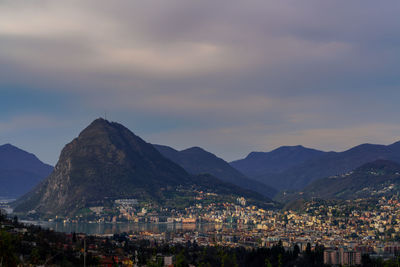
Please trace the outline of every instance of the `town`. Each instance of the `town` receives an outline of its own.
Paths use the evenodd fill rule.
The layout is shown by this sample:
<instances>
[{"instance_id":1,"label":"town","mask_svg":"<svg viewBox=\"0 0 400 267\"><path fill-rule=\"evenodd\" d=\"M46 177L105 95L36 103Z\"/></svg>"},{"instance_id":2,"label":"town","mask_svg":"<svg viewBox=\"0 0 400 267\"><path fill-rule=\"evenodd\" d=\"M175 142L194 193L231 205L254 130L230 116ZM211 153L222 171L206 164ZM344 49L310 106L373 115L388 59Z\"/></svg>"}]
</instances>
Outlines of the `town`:
<instances>
[{"instance_id":1,"label":"town","mask_svg":"<svg viewBox=\"0 0 400 267\"><path fill-rule=\"evenodd\" d=\"M365 261L392 261L397 259L400 248L400 216L399 211L400 201L396 195L389 199L383 197L379 199L361 199L354 201L332 201L314 200L303 203L301 210L268 210L248 204L245 198L241 197L237 198L235 202L201 204L197 204L181 210L168 210L164 208L156 209L147 203L143 207L136 199L125 199L115 200L113 211L119 211L114 216L102 207L90 207L92 223L112 223L117 224L123 222L176 225L175 230L162 232L140 231L115 234L107 234L87 235L83 233L69 233L65 235L66 240L74 239L83 240L98 240L95 242L106 242L123 237L123 240L131 242L145 242L147 248L155 245L184 246L191 244L201 247L209 247L252 250L282 248L287 252L300 254L309 251L320 254L321 263L333 266L344 265L348 266L365 265ZM25 235L28 231L26 226L18 224L15 217L16 228L9 224L2 224L2 230ZM129 267L140 262L135 254L119 258L116 260ZM92 256L104 263L111 259L96 251L91 243L88 249ZM176 254L166 255L162 253L155 258L163 256L162 262L173 264ZM63 223L79 223L84 217L63 218ZM119 246L117 241L114 245Z\"/></svg>"}]
</instances>

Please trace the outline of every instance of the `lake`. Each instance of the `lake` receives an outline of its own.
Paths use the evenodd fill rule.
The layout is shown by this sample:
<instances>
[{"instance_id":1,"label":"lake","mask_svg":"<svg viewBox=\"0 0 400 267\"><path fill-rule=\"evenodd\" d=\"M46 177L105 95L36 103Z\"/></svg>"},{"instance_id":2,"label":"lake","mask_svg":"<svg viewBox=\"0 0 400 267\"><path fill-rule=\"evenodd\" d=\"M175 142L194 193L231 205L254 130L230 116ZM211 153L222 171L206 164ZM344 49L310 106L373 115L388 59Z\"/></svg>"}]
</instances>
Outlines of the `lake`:
<instances>
[{"instance_id":1,"label":"lake","mask_svg":"<svg viewBox=\"0 0 400 267\"><path fill-rule=\"evenodd\" d=\"M170 232L187 231L194 231L205 232L225 228L239 228L235 225L225 225L209 223L195 224L169 223L136 223L132 222L110 223L96 223L80 222L76 223L68 222L67 223L61 222L33 221L25 221L21 220L21 222L30 224L39 225L44 228L51 229L58 232L73 233L71 232L91 234L112 234L126 232L142 232L146 231L156 233Z\"/></svg>"}]
</instances>

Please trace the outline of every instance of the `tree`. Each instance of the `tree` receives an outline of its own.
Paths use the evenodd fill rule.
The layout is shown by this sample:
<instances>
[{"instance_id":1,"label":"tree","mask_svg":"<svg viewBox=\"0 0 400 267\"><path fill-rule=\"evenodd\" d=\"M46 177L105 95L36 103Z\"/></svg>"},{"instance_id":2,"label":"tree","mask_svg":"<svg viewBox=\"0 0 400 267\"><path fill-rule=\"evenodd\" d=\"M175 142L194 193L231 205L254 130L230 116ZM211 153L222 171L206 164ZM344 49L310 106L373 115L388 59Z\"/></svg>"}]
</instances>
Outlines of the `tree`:
<instances>
[{"instance_id":1,"label":"tree","mask_svg":"<svg viewBox=\"0 0 400 267\"><path fill-rule=\"evenodd\" d=\"M306 253L307 255L311 255L311 244L309 243L307 243L306 249Z\"/></svg>"},{"instance_id":2,"label":"tree","mask_svg":"<svg viewBox=\"0 0 400 267\"><path fill-rule=\"evenodd\" d=\"M14 252L15 250L12 237L9 233L0 230L0 266L17 266L18 261L16 256Z\"/></svg>"},{"instance_id":3,"label":"tree","mask_svg":"<svg viewBox=\"0 0 400 267\"><path fill-rule=\"evenodd\" d=\"M179 254L176 257L175 266L178 267L187 267L188 265L187 261L185 257L184 252L182 249Z\"/></svg>"},{"instance_id":4,"label":"tree","mask_svg":"<svg viewBox=\"0 0 400 267\"><path fill-rule=\"evenodd\" d=\"M362 266L369 267L374 265L372 265L373 263L369 255L370 254L363 254L362 257Z\"/></svg>"},{"instance_id":5,"label":"tree","mask_svg":"<svg viewBox=\"0 0 400 267\"><path fill-rule=\"evenodd\" d=\"M222 267L238 267L238 264L236 259L236 255L231 256L227 254L224 254L222 258Z\"/></svg>"},{"instance_id":6,"label":"tree","mask_svg":"<svg viewBox=\"0 0 400 267\"><path fill-rule=\"evenodd\" d=\"M298 245L296 244L295 243L293 250L293 257L296 259L298 256L300 252L300 249Z\"/></svg>"},{"instance_id":7,"label":"tree","mask_svg":"<svg viewBox=\"0 0 400 267\"><path fill-rule=\"evenodd\" d=\"M72 241L74 243L78 242L77 241L77 237L75 232L73 232Z\"/></svg>"},{"instance_id":8,"label":"tree","mask_svg":"<svg viewBox=\"0 0 400 267\"><path fill-rule=\"evenodd\" d=\"M311 250L311 244L309 243L308 242L306 248L304 258L307 264L310 266L314 265L315 260L315 256L313 252Z\"/></svg>"},{"instance_id":9,"label":"tree","mask_svg":"<svg viewBox=\"0 0 400 267\"><path fill-rule=\"evenodd\" d=\"M0 222L5 221L7 217L6 213L1 209L0 210Z\"/></svg>"},{"instance_id":10,"label":"tree","mask_svg":"<svg viewBox=\"0 0 400 267\"><path fill-rule=\"evenodd\" d=\"M13 225L16 226L18 225L18 217L16 216L14 216L13 221Z\"/></svg>"},{"instance_id":11,"label":"tree","mask_svg":"<svg viewBox=\"0 0 400 267\"><path fill-rule=\"evenodd\" d=\"M154 260L149 260L146 265L149 267L163 267L164 265L163 259L161 258L157 258Z\"/></svg>"},{"instance_id":12,"label":"tree","mask_svg":"<svg viewBox=\"0 0 400 267\"><path fill-rule=\"evenodd\" d=\"M38 248L33 248L30 254L31 262L34 264L38 264L40 259L40 254Z\"/></svg>"}]
</instances>

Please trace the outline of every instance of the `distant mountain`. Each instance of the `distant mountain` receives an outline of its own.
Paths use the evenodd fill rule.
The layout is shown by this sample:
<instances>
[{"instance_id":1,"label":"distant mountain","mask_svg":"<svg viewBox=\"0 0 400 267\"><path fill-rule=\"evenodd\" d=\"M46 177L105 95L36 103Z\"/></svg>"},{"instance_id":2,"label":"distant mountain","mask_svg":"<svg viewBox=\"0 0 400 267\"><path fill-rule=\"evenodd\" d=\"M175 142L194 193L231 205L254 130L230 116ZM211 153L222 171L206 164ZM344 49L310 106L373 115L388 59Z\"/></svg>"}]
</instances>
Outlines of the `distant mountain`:
<instances>
[{"instance_id":1,"label":"distant mountain","mask_svg":"<svg viewBox=\"0 0 400 267\"><path fill-rule=\"evenodd\" d=\"M392 161L384 160L378 160L373 162L367 163L358 168L353 171L343 175L319 179L313 182L300 192L285 194L281 194L282 201L292 201L298 199L303 199L308 200L312 198L329 199L337 199L348 200L360 198L376 198L384 196L391 196L394 194L398 194L400 190L400 164Z\"/></svg>"},{"instance_id":2,"label":"distant mountain","mask_svg":"<svg viewBox=\"0 0 400 267\"><path fill-rule=\"evenodd\" d=\"M53 167L42 162L34 155L18 148L10 144L0 145L0 197L15 198L20 196L26 193L38 184L52 172Z\"/></svg>"},{"instance_id":3,"label":"distant mountain","mask_svg":"<svg viewBox=\"0 0 400 267\"><path fill-rule=\"evenodd\" d=\"M97 119L81 132L78 137L64 147L59 160L52 174L37 187L14 203L15 211L20 213L33 212L47 216L73 216L86 212L88 207L112 205L114 199L133 198L156 205L168 205L175 207L178 201L189 204L187 200L195 200L191 195L193 188L214 192L223 196L228 195L244 196L262 201L271 201L254 192L244 190L236 186L222 182L211 176L191 176L182 168L160 154L151 144L147 143L120 124L101 119Z\"/></svg>"},{"instance_id":4,"label":"distant mountain","mask_svg":"<svg viewBox=\"0 0 400 267\"><path fill-rule=\"evenodd\" d=\"M273 197L277 192L276 190L260 182L248 178L231 166L226 161L203 149L198 147L194 147L180 151L178 151L170 147L162 145L153 145L162 155L176 163L182 167L188 172L192 174L202 174L207 173L219 178L223 181L231 183L244 188L252 190L269 197Z\"/></svg>"},{"instance_id":5,"label":"distant mountain","mask_svg":"<svg viewBox=\"0 0 400 267\"><path fill-rule=\"evenodd\" d=\"M363 144L343 152L318 152L305 161L298 163L289 157L282 157L281 160L287 162L296 162L288 168L277 172L270 171L258 176L250 177L281 190L295 190L302 189L313 181L320 178L344 174L351 171L360 166L366 163L381 159L389 160L397 162L400 162L400 141L391 145L385 146L386 145Z\"/></svg>"},{"instance_id":6,"label":"distant mountain","mask_svg":"<svg viewBox=\"0 0 400 267\"><path fill-rule=\"evenodd\" d=\"M285 171L274 177L269 178L279 182L278 183L277 187L281 189L301 189L315 180L324 177L345 174L366 163L381 159L389 160L397 162L400 162L400 142L387 146L383 145L363 144L343 152L328 152L319 157L307 161L302 164L293 167Z\"/></svg>"},{"instance_id":7,"label":"distant mountain","mask_svg":"<svg viewBox=\"0 0 400 267\"><path fill-rule=\"evenodd\" d=\"M282 146L270 152L251 152L246 158L239 160L234 161L230 163L232 166L246 175L253 178L256 177L265 176L269 174L274 174L282 172L292 167L300 164L305 162L310 159L315 158L324 154L325 152L300 146Z\"/></svg>"}]
</instances>

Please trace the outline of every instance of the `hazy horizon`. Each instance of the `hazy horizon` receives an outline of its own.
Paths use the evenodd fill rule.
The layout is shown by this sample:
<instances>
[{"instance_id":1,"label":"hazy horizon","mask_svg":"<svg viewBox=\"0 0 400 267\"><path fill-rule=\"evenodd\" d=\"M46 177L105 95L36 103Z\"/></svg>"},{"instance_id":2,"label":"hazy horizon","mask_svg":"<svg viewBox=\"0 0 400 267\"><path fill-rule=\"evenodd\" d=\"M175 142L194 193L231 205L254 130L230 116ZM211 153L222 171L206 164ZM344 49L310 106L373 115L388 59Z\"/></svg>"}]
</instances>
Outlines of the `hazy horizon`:
<instances>
[{"instance_id":1,"label":"hazy horizon","mask_svg":"<svg viewBox=\"0 0 400 267\"><path fill-rule=\"evenodd\" d=\"M342 150L326 150L313 147L305 146L304 146L302 144L292 145L289 146L301 146L305 147L306 148L319 150L325 152L343 152L353 148L357 146L366 144L377 145L390 145L395 143L400 142L400 140L390 143L386 144L370 143L362 143L346 148ZM284 145L279 145L268 150L256 150L250 151L246 154L243 155L238 158L236 158L229 160L224 158L217 154L212 151L208 150L207 151L212 153L219 157L228 162L230 162L238 160L243 159L249 155L249 153L254 152L271 152L279 148L287 146L287 145L282 144ZM45 163L54 166L56 162L57 163L59 155L51 162L47 162L43 160L37 155L33 152L23 148L15 144L9 143L5 142L7 143L0 144L0 146L7 145L11 145L30 153L32 153L40 159L38 160L40 160ZM180 151L191 148L197 146L191 146L180 148L175 147L167 144L163 144L148 142L154 145L161 145L168 146L179 151ZM74 138L78 137L78 133L75 137L72 138ZM62 153L60 149L59 154ZM144 139L147 143L148 141ZM73 141L71 140L67 142ZM142 138L144 137L139 136ZM68 143L64 144L65 145Z\"/></svg>"}]
</instances>

